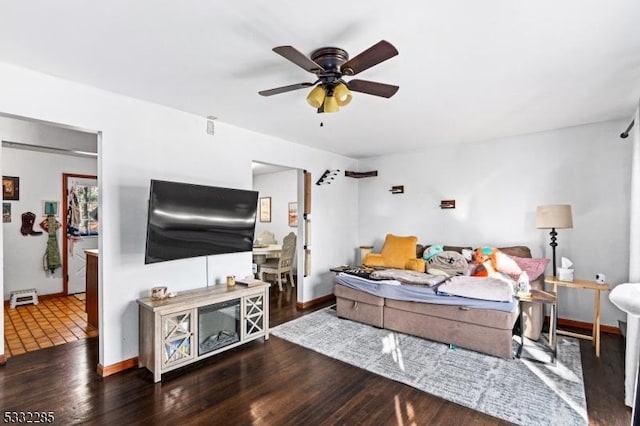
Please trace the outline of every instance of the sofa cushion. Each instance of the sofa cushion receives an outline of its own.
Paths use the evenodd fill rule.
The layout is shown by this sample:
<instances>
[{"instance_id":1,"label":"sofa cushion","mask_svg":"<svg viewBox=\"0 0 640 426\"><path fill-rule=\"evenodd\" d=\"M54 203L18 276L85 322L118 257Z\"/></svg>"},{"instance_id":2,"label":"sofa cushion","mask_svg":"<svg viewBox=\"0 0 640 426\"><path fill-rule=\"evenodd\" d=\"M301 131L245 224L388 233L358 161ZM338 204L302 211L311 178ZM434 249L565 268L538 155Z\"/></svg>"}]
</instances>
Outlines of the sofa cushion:
<instances>
[{"instance_id":1,"label":"sofa cushion","mask_svg":"<svg viewBox=\"0 0 640 426\"><path fill-rule=\"evenodd\" d=\"M337 298L348 299L354 301L362 302L371 305L380 306L384 306L384 298L368 293L337 284L336 284L334 288L334 294Z\"/></svg>"},{"instance_id":2,"label":"sofa cushion","mask_svg":"<svg viewBox=\"0 0 640 426\"><path fill-rule=\"evenodd\" d=\"M383 327L384 307L384 299L377 296L336 284L334 289L334 293L336 297L336 310L338 317L350 319L381 328Z\"/></svg>"},{"instance_id":3,"label":"sofa cushion","mask_svg":"<svg viewBox=\"0 0 640 426\"><path fill-rule=\"evenodd\" d=\"M388 298L384 300L385 307L424 315L424 326L429 327L429 316L444 318L455 321L502 329L511 329L513 326L519 312L518 305L514 305L513 311L509 312L487 309L473 309L449 305L443 305L417 302L396 300Z\"/></svg>"},{"instance_id":4,"label":"sofa cushion","mask_svg":"<svg viewBox=\"0 0 640 426\"><path fill-rule=\"evenodd\" d=\"M532 258L531 253L529 248L525 246L510 246L508 247L498 247L498 250L506 254L511 256L515 256L523 258Z\"/></svg>"}]
</instances>

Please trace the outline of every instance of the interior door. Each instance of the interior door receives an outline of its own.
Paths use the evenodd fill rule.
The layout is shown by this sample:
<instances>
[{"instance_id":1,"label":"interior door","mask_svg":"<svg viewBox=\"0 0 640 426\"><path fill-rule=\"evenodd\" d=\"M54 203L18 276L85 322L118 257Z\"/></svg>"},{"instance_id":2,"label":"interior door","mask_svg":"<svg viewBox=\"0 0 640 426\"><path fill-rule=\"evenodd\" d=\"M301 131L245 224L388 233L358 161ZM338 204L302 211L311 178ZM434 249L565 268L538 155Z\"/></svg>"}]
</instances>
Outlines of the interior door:
<instances>
[{"instance_id":1,"label":"interior door","mask_svg":"<svg viewBox=\"0 0 640 426\"><path fill-rule=\"evenodd\" d=\"M86 249L97 249L99 245L97 208L98 204L97 181L95 176L63 174L63 202L65 207L63 221L65 232L63 262L63 287L66 294L82 293L86 291Z\"/></svg>"}]
</instances>

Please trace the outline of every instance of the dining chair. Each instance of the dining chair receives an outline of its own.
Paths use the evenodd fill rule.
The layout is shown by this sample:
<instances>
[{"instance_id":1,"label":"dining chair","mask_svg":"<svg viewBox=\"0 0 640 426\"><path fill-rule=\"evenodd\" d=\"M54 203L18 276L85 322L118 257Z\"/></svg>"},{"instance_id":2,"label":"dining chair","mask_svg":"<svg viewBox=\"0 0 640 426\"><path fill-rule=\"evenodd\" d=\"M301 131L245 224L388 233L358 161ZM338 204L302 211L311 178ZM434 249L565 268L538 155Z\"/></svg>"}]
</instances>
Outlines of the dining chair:
<instances>
[{"instance_id":1,"label":"dining chair","mask_svg":"<svg viewBox=\"0 0 640 426\"><path fill-rule=\"evenodd\" d=\"M256 239L257 243L261 245L268 245L275 244L277 243L275 237L274 233L271 232L266 230L262 230L258 235Z\"/></svg>"},{"instance_id":2,"label":"dining chair","mask_svg":"<svg viewBox=\"0 0 640 426\"><path fill-rule=\"evenodd\" d=\"M295 255L296 244L297 236L292 232L291 232L283 238L282 250L279 258L267 259L265 263L259 265L259 276L261 281L264 281L264 273L276 274L280 292L282 289L282 275L287 274L288 280L292 287L296 287L293 278L293 263Z\"/></svg>"}]
</instances>

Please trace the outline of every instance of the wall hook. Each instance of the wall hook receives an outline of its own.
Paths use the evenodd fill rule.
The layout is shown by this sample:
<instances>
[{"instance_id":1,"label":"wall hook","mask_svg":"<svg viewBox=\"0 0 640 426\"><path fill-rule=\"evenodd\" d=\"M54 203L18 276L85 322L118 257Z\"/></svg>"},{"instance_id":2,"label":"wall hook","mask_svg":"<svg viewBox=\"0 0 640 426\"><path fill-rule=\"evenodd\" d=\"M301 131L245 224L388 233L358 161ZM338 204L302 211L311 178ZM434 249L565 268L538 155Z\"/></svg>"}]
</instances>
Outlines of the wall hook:
<instances>
[{"instance_id":1,"label":"wall hook","mask_svg":"<svg viewBox=\"0 0 640 426\"><path fill-rule=\"evenodd\" d=\"M327 169L316 183L316 185L319 185L330 184L334 179L340 171L340 170L336 169L332 170Z\"/></svg>"}]
</instances>

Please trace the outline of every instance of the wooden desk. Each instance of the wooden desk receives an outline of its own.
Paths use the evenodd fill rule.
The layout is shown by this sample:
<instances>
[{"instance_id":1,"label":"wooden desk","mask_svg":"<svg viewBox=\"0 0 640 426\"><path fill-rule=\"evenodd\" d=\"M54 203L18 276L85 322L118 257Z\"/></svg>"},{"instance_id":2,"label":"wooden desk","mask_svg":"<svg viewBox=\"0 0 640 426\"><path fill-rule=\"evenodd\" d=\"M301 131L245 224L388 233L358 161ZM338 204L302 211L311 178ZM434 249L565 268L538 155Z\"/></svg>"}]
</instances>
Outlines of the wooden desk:
<instances>
[{"instance_id":1,"label":"wooden desk","mask_svg":"<svg viewBox=\"0 0 640 426\"><path fill-rule=\"evenodd\" d=\"M600 291L610 291L610 285L606 283L598 283L594 281L582 280L575 280L571 282L566 281L562 281L553 276L547 276L545 279L545 283L553 285L553 292L557 294L557 287L559 286L576 289L594 290L594 315L591 335L582 334L561 330L557 330L557 334L567 335L573 337L584 339L592 341L595 347L596 357L600 358Z\"/></svg>"},{"instance_id":2,"label":"wooden desk","mask_svg":"<svg viewBox=\"0 0 640 426\"><path fill-rule=\"evenodd\" d=\"M258 246L254 246L252 250L252 255L253 263L256 264L256 274L254 275L257 279L259 276L259 269L260 265L264 264L269 258L279 258L282 250L282 244L270 244L268 245Z\"/></svg>"},{"instance_id":3,"label":"wooden desk","mask_svg":"<svg viewBox=\"0 0 640 426\"><path fill-rule=\"evenodd\" d=\"M269 244L271 245L259 246L253 247L252 251L254 264L255 263L259 265L265 262L267 258L279 257L282 250L282 244Z\"/></svg>"}]
</instances>

